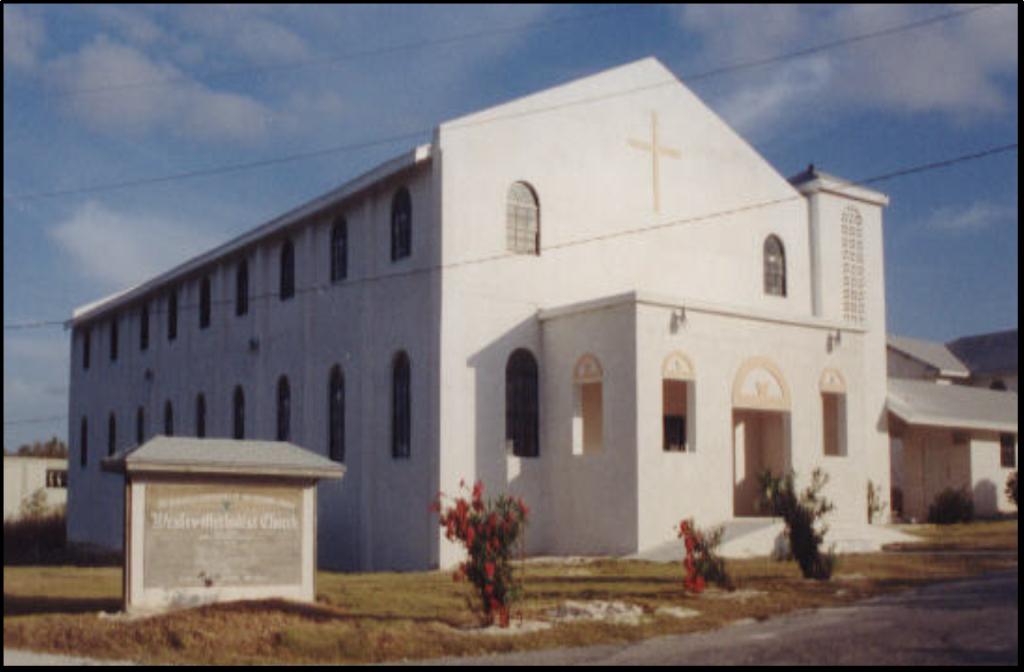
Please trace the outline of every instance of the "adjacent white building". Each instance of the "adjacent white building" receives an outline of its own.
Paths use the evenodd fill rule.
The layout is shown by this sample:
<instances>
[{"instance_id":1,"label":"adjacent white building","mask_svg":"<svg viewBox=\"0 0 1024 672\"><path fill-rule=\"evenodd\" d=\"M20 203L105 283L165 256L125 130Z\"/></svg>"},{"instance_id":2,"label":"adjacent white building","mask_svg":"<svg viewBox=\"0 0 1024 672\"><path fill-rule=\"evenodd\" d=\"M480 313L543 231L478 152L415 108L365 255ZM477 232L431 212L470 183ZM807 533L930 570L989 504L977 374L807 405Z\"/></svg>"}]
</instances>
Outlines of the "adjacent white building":
<instances>
[{"instance_id":1,"label":"adjacent white building","mask_svg":"<svg viewBox=\"0 0 1024 672\"><path fill-rule=\"evenodd\" d=\"M319 556L322 567L372 569L449 566L460 557L427 508L438 491L458 495L460 481L483 480L488 492L521 494L532 508L527 549L544 554L633 553L672 540L679 520L692 515L702 526L755 515L759 471L825 469L837 521L865 524L867 483L890 491L882 214L887 197L811 169L787 181L655 59L646 59L439 125L431 141L312 201L135 288L73 313L69 438L72 447L69 538L118 547L123 529L122 476L100 472L100 458L160 433L287 440L345 463L346 477L318 489Z\"/></svg>"},{"instance_id":2,"label":"adjacent white building","mask_svg":"<svg viewBox=\"0 0 1024 672\"><path fill-rule=\"evenodd\" d=\"M895 513L908 520L926 521L929 507L940 493L947 489L964 490L972 495L977 516L989 516L1016 511L1004 489L1009 475L1017 470L1018 437L1017 356L1017 330L960 338L947 344L890 335L888 339L888 376L892 470L892 505Z\"/></svg>"},{"instance_id":3,"label":"adjacent white building","mask_svg":"<svg viewBox=\"0 0 1024 672\"><path fill-rule=\"evenodd\" d=\"M4 521L20 518L25 512L25 507L35 497L40 498L38 502L45 510L56 510L64 507L67 500L68 459L5 454L3 459L4 469Z\"/></svg>"}]
</instances>

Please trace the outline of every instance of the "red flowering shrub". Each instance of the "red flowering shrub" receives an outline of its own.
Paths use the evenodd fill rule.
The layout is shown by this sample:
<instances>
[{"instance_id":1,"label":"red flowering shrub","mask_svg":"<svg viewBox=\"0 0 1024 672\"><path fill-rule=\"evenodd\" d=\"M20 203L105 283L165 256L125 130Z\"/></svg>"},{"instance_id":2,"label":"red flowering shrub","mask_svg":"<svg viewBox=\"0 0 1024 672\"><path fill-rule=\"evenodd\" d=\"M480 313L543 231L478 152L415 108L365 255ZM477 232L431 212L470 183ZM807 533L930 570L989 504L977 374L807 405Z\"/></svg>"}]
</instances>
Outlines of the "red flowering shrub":
<instances>
[{"instance_id":1,"label":"red flowering shrub","mask_svg":"<svg viewBox=\"0 0 1024 672\"><path fill-rule=\"evenodd\" d=\"M725 561L715 552L725 531L721 526L707 531L700 530L690 518L680 522L678 537L684 540L686 555L682 561L685 570L684 587L688 592L699 593L703 591L707 582L713 582L723 587L732 588L732 582L725 569Z\"/></svg>"},{"instance_id":2,"label":"red flowering shrub","mask_svg":"<svg viewBox=\"0 0 1024 672\"><path fill-rule=\"evenodd\" d=\"M492 625L497 620L502 628L509 625L509 606L521 595L521 586L514 578L511 560L512 548L522 539L528 515L528 509L521 498L513 498L503 495L495 500L483 500L483 483L478 481L473 488L470 502L461 497L454 500L454 506L442 509L443 492L439 494L431 508L440 515L439 525L445 529L447 539L460 541L466 549L468 557L454 573L453 580L469 579L478 592L486 625Z\"/></svg>"}]
</instances>

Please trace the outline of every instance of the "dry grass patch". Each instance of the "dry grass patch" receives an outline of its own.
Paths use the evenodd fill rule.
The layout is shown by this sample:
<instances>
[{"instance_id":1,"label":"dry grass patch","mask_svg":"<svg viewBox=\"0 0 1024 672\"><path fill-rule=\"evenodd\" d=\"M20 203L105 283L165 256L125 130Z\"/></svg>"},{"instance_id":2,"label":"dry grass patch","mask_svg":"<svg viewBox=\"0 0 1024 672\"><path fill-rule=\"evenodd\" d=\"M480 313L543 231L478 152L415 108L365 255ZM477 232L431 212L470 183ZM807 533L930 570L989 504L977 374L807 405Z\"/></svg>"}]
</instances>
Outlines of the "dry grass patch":
<instances>
[{"instance_id":1,"label":"dry grass patch","mask_svg":"<svg viewBox=\"0 0 1024 672\"><path fill-rule=\"evenodd\" d=\"M138 620L99 617L96 612L120 607L120 570L109 568L4 568L4 646L150 663L248 664L253 663L365 663L634 641L655 636L709 630L742 618L762 619L794 610L835 605L937 581L949 580L1016 566L1016 555L883 554L842 555L837 577L829 582L803 580L795 563L781 563L763 559L727 561L738 590L732 594L711 589L699 597L684 593L680 565L622 560L600 560L587 563L585 575L562 563L526 563L524 599L513 611L513 620L551 621L550 611L567 601L616 601L643 608L645 618L638 626L596 621L561 622L546 630L504 637L488 637L468 633L478 623L466 605L473 595L466 583L453 583L448 572L350 574L319 572L317 604L304 605L280 601L246 602L210 606ZM1016 521L967 525L965 530L922 531L934 543L974 549L990 545L1004 551L1016 548ZM664 608L691 609L699 613L684 620L665 613Z\"/></svg>"}]
</instances>

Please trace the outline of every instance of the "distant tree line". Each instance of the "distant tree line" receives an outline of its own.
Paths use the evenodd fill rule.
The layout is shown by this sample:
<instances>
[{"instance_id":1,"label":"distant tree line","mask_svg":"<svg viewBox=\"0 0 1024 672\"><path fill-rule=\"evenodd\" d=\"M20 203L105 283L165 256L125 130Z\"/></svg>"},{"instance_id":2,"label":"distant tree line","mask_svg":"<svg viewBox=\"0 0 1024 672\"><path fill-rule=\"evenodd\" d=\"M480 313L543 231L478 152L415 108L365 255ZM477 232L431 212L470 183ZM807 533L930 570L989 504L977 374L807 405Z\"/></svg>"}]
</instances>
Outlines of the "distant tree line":
<instances>
[{"instance_id":1,"label":"distant tree line","mask_svg":"<svg viewBox=\"0 0 1024 672\"><path fill-rule=\"evenodd\" d=\"M68 449L65 443L55 436L44 442L38 441L20 446L14 454L21 456L64 458L68 458Z\"/></svg>"}]
</instances>

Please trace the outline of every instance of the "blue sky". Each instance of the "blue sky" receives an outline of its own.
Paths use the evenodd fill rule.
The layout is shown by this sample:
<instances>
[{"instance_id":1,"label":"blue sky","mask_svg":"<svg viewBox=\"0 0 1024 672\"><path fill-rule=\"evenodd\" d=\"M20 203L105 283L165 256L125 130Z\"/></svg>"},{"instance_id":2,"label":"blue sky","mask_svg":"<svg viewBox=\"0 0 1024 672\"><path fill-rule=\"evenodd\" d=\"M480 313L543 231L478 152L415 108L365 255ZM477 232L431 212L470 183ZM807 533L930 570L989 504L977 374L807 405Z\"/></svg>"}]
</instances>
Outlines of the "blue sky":
<instances>
[{"instance_id":1,"label":"blue sky","mask_svg":"<svg viewBox=\"0 0 1024 672\"><path fill-rule=\"evenodd\" d=\"M688 81L686 77L964 10L964 6L404 6L4 6L4 325L67 318L73 308L151 276L329 189L429 137L438 122L650 55L657 57L742 134L782 175L793 175L812 163L830 173L856 180L1017 141L1017 6L984 8L952 19L777 62ZM893 333L937 340L1017 326L1017 150L875 185L893 199L885 215L888 328ZM8 447L66 432L69 333L52 327L4 331L4 444ZM249 170L114 189L81 190L397 137L404 139ZM10 424L21 419L50 418L47 422Z\"/></svg>"}]
</instances>

